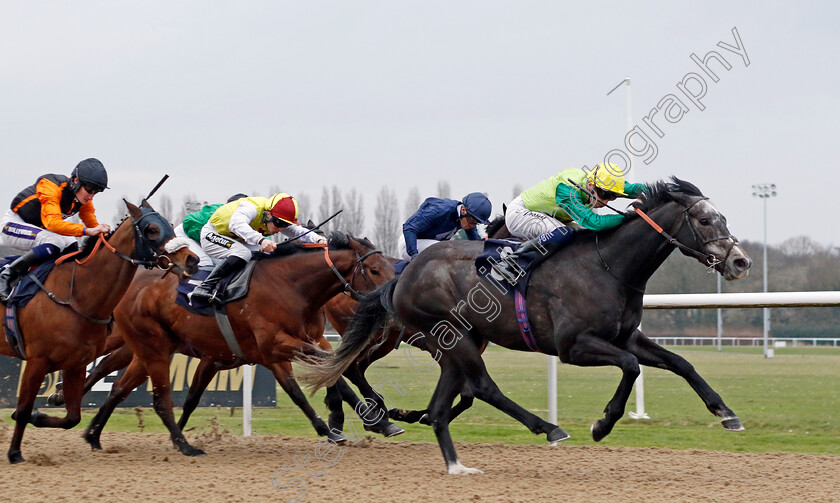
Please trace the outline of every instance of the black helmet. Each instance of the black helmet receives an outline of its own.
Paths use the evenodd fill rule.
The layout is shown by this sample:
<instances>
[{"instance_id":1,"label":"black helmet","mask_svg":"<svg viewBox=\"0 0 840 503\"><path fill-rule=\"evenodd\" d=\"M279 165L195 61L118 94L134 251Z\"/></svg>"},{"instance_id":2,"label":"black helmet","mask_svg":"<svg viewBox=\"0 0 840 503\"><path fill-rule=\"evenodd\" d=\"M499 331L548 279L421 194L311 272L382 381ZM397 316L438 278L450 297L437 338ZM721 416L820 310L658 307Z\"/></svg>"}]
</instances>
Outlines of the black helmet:
<instances>
[{"instance_id":1,"label":"black helmet","mask_svg":"<svg viewBox=\"0 0 840 503\"><path fill-rule=\"evenodd\" d=\"M76 166L71 174L71 178L77 177L79 181L73 188L77 192L81 186L92 189L88 192L101 192L107 188L108 178L107 173L102 163L98 160L94 158L90 158L82 161Z\"/></svg>"},{"instance_id":2,"label":"black helmet","mask_svg":"<svg viewBox=\"0 0 840 503\"><path fill-rule=\"evenodd\" d=\"M246 194L242 193L238 193L228 198L227 203L233 202L240 199L250 197Z\"/></svg>"}]
</instances>

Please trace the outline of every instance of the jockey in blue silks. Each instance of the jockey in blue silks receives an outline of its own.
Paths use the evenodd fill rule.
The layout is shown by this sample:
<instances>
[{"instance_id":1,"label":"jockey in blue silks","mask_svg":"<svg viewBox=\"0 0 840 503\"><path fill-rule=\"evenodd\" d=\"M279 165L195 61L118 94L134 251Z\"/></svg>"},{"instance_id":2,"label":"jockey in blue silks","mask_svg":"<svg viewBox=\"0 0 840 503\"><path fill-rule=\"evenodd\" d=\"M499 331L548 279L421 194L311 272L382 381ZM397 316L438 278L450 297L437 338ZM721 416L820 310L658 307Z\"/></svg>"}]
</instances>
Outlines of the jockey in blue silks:
<instances>
[{"instance_id":1,"label":"jockey in blue silks","mask_svg":"<svg viewBox=\"0 0 840 503\"><path fill-rule=\"evenodd\" d=\"M476 229L477 223L488 224L492 209L491 201L483 194L476 192L466 195L461 201L433 197L425 200L417 211L407 219L403 226L403 235L399 244L399 257L408 262L421 251L438 242L450 239L460 229L465 230L467 238L471 240L480 240L481 238Z\"/></svg>"}]
</instances>

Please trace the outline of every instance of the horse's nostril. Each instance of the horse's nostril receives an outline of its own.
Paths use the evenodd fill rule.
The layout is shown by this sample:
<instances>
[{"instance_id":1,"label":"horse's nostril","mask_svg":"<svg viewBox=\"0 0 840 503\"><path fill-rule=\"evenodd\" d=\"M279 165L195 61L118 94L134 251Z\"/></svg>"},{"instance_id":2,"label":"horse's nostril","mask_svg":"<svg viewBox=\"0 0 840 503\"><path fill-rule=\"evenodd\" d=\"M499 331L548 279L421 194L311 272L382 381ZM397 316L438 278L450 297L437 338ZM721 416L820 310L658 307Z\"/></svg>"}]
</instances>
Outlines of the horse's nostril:
<instances>
[{"instance_id":1,"label":"horse's nostril","mask_svg":"<svg viewBox=\"0 0 840 503\"><path fill-rule=\"evenodd\" d=\"M738 270L742 270L746 269L750 267L750 262L748 259L742 258L737 258L733 263L733 264Z\"/></svg>"}]
</instances>

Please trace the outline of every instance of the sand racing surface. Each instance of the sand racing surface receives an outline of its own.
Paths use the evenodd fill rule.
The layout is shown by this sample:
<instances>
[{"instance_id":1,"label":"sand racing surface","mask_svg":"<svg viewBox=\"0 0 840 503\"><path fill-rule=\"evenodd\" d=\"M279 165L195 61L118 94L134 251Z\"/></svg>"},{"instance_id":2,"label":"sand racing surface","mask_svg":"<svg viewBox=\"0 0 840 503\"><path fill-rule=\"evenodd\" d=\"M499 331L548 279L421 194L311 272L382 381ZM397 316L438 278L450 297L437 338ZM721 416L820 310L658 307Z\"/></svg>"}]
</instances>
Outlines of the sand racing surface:
<instances>
[{"instance_id":1,"label":"sand racing surface","mask_svg":"<svg viewBox=\"0 0 840 503\"><path fill-rule=\"evenodd\" d=\"M206 450L209 455L190 459L173 450L167 434L103 433L103 451L92 452L80 437L81 430L41 430L29 427L24 437L23 454L28 462L9 466L4 456L0 473L0 492L4 501L153 501L250 502L259 501L364 502L392 501L431 502L442 501L685 502L840 502L840 457L780 453L746 454L692 450L684 451L593 446L551 446L487 444L456 444L463 464L484 470L484 475L447 476L437 444L366 438L355 445L333 448L315 439L274 436L241 437L219 432L187 435L191 443ZM0 423L0 442L7 450L12 428Z\"/></svg>"}]
</instances>

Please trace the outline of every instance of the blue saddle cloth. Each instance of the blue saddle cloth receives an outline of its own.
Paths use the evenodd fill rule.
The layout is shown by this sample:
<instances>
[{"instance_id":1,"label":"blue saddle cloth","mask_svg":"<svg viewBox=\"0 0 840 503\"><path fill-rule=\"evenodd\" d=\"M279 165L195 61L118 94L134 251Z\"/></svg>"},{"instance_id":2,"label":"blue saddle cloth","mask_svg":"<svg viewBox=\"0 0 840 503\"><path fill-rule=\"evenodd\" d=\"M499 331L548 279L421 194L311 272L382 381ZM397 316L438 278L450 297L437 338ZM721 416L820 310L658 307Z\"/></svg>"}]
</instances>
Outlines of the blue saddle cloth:
<instances>
[{"instance_id":1,"label":"blue saddle cloth","mask_svg":"<svg viewBox=\"0 0 840 503\"><path fill-rule=\"evenodd\" d=\"M520 256L515 260L502 258L518 249L522 243L517 240L487 239L484 243L484 251L475 259L475 266L478 275L512 297L516 291L525 296L530 275L535 261L538 257L537 251L533 251ZM503 261L512 262L510 269L514 272L515 277L506 277L493 266Z\"/></svg>"},{"instance_id":2,"label":"blue saddle cloth","mask_svg":"<svg viewBox=\"0 0 840 503\"><path fill-rule=\"evenodd\" d=\"M35 295L41 289L32 277L34 277L43 284L49 274L55 266L55 262L51 260L38 266L33 270L26 274L22 275L19 282L16 286L7 304L8 306L13 304L19 307L24 307ZM19 257L14 256L12 257L6 257L0 261L0 268L12 262Z\"/></svg>"},{"instance_id":3,"label":"blue saddle cloth","mask_svg":"<svg viewBox=\"0 0 840 503\"><path fill-rule=\"evenodd\" d=\"M41 290L36 280L42 284L55 266L55 262L51 260L40 265L20 278L5 306L4 313L3 326L7 341L14 352L20 359L25 360L26 354L25 341L17 320L17 310L25 305ZM0 268L17 259L19 257L6 257L0 261Z\"/></svg>"},{"instance_id":4,"label":"blue saddle cloth","mask_svg":"<svg viewBox=\"0 0 840 503\"><path fill-rule=\"evenodd\" d=\"M215 316L215 310L213 305L201 299L193 299L189 296L192 292L211 272L213 268L203 268L186 281L180 281L177 288L176 304L195 314L203 316ZM250 260L244 268L221 280L218 287L223 293L223 304L237 300L247 295L250 281L257 260Z\"/></svg>"}]
</instances>

